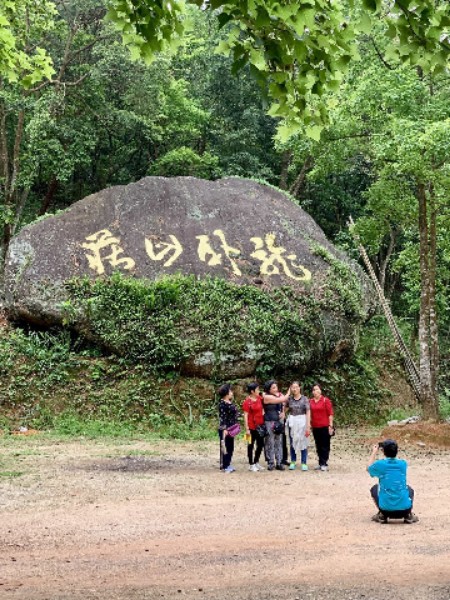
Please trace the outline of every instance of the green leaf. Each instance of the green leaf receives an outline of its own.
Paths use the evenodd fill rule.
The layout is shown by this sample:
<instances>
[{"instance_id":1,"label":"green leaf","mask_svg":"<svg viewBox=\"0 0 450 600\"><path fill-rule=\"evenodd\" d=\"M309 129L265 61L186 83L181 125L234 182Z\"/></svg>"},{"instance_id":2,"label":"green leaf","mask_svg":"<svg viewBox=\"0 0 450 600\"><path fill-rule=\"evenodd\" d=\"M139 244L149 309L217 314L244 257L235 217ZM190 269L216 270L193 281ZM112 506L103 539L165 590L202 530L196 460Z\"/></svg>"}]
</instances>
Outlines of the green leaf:
<instances>
[{"instance_id":1,"label":"green leaf","mask_svg":"<svg viewBox=\"0 0 450 600\"><path fill-rule=\"evenodd\" d=\"M323 131L324 127L321 125L312 125L314 126L306 127L306 135L310 138L318 142L320 141L322 131Z\"/></svg>"}]
</instances>

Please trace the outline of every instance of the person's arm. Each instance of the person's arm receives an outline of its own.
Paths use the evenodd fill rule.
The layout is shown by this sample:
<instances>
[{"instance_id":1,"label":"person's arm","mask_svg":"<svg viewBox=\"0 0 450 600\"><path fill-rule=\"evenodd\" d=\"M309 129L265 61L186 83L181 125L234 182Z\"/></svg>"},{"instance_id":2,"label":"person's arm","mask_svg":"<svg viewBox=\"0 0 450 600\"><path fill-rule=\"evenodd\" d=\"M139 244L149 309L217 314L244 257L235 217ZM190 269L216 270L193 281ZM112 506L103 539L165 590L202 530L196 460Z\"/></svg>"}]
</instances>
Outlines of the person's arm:
<instances>
[{"instance_id":1,"label":"person's arm","mask_svg":"<svg viewBox=\"0 0 450 600\"><path fill-rule=\"evenodd\" d=\"M285 395L275 396L268 394L264 394L263 396L263 400L264 404L274 404L285 403L289 397L290 392L288 391Z\"/></svg>"},{"instance_id":2,"label":"person's arm","mask_svg":"<svg viewBox=\"0 0 450 600\"><path fill-rule=\"evenodd\" d=\"M311 426L311 411L309 407L308 407L306 411L306 428L305 435L307 438L310 434Z\"/></svg>"},{"instance_id":3,"label":"person's arm","mask_svg":"<svg viewBox=\"0 0 450 600\"><path fill-rule=\"evenodd\" d=\"M334 416L333 412L333 408L330 400L327 398L325 401L326 408L328 416L329 424L328 428L329 430L330 435L331 435L333 428Z\"/></svg>"},{"instance_id":4,"label":"person's arm","mask_svg":"<svg viewBox=\"0 0 450 600\"><path fill-rule=\"evenodd\" d=\"M372 451L370 456L368 466L367 464L367 469L369 472L369 469L374 463L377 459L378 451L379 453L379 448L378 444L373 446Z\"/></svg>"},{"instance_id":5,"label":"person's arm","mask_svg":"<svg viewBox=\"0 0 450 600\"><path fill-rule=\"evenodd\" d=\"M223 439L226 439L225 438L228 433L226 423L226 406L224 402L221 402L219 406L219 430L223 430Z\"/></svg>"},{"instance_id":6,"label":"person's arm","mask_svg":"<svg viewBox=\"0 0 450 600\"><path fill-rule=\"evenodd\" d=\"M248 423L248 412L244 410L244 422L247 435L248 434L250 434L250 431Z\"/></svg>"}]
</instances>

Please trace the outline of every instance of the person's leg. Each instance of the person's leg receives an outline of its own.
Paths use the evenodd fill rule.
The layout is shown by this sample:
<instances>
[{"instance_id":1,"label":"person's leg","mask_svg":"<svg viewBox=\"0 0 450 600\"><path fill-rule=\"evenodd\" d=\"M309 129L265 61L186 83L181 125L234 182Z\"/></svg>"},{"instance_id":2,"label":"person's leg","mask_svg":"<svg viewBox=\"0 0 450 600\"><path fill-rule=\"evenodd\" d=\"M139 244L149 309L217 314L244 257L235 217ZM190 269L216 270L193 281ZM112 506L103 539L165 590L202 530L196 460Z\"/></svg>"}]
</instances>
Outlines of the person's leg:
<instances>
[{"instance_id":1,"label":"person's leg","mask_svg":"<svg viewBox=\"0 0 450 600\"><path fill-rule=\"evenodd\" d=\"M379 507L379 501L378 496L379 492L379 488L378 484L374 484L370 490L370 494L378 510L376 514L372 516L372 521L379 523L386 524L388 523L388 518L385 513L382 512Z\"/></svg>"},{"instance_id":2,"label":"person's leg","mask_svg":"<svg viewBox=\"0 0 450 600\"><path fill-rule=\"evenodd\" d=\"M374 484L370 490L370 492L371 496L378 510L379 510L378 493L379 488L378 484Z\"/></svg>"},{"instance_id":3,"label":"person's leg","mask_svg":"<svg viewBox=\"0 0 450 600\"><path fill-rule=\"evenodd\" d=\"M221 469L224 470L228 468L231 462L231 458L229 450L230 446L229 444L229 440L232 439L231 436L224 436L223 431L219 429L219 435L221 442Z\"/></svg>"},{"instance_id":4,"label":"person's leg","mask_svg":"<svg viewBox=\"0 0 450 600\"><path fill-rule=\"evenodd\" d=\"M329 436L327 427L320 428L315 428L313 431L318 457L319 467L327 466L327 462L329 453Z\"/></svg>"},{"instance_id":5,"label":"person's leg","mask_svg":"<svg viewBox=\"0 0 450 600\"><path fill-rule=\"evenodd\" d=\"M283 464L282 466L283 460L283 434L279 434L274 436L274 449L275 459L277 464L277 468L283 466L283 470L284 468Z\"/></svg>"},{"instance_id":6,"label":"person's leg","mask_svg":"<svg viewBox=\"0 0 450 600\"><path fill-rule=\"evenodd\" d=\"M331 436L329 435L329 431L328 427L324 428L323 439L323 459L325 462L325 466L328 466L329 454L330 456Z\"/></svg>"},{"instance_id":7,"label":"person's leg","mask_svg":"<svg viewBox=\"0 0 450 600\"><path fill-rule=\"evenodd\" d=\"M265 439L265 447L266 459L268 463L269 469L273 469L275 465L275 455L274 440L275 436L273 432L273 422L266 422L267 430L268 430L268 434Z\"/></svg>"},{"instance_id":8,"label":"person's leg","mask_svg":"<svg viewBox=\"0 0 450 600\"><path fill-rule=\"evenodd\" d=\"M306 448L302 450L301 451L301 463L302 465L306 465L307 464L308 454L308 449Z\"/></svg>"},{"instance_id":9,"label":"person's leg","mask_svg":"<svg viewBox=\"0 0 450 600\"><path fill-rule=\"evenodd\" d=\"M291 462L294 463L296 462L297 458L294 446L293 445L293 440L291 431L289 428L289 432L290 450L290 454Z\"/></svg>"},{"instance_id":10,"label":"person's leg","mask_svg":"<svg viewBox=\"0 0 450 600\"><path fill-rule=\"evenodd\" d=\"M404 518L404 522L410 524L419 521L419 518L413 513L414 495L414 489L412 488L408 485L407 487L408 487L409 496L411 500L411 508L405 516Z\"/></svg>"},{"instance_id":11,"label":"person's leg","mask_svg":"<svg viewBox=\"0 0 450 600\"><path fill-rule=\"evenodd\" d=\"M227 454L226 456L228 460L228 465L226 466L230 466L231 464L234 451L234 437L227 435L225 439L225 445L227 450Z\"/></svg>"},{"instance_id":12,"label":"person's leg","mask_svg":"<svg viewBox=\"0 0 450 600\"><path fill-rule=\"evenodd\" d=\"M289 464L288 459L288 458L287 437L285 431L284 431L281 437L282 439L282 463L285 464Z\"/></svg>"},{"instance_id":13,"label":"person's leg","mask_svg":"<svg viewBox=\"0 0 450 600\"><path fill-rule=\"evenodd\" d=\"M252 430L251 432L253 441L253 438L256 443L256 449L254 457L254 463L258 465L263 448L264 444L264 438L258 435L257 432Z\"/></svg>"},{"instance_id":14,"label":"person's leg","mask_svg":"<svg viewBox=\"0 0 450 600\"><path fill-rule=\"evenodd\" d=\"M253 453L255 440L254 433L257 433L252 430L250 430L251 437L251 441L249 441L247 445L247 449L248 461L250 466L254 464L253 457Z\"/></svg>"},{"instance_id":15,"label":"person's leg","mask_svg":"<svg viewBox=\"0 0 450 600\"><path fill-rule=\"evenodd\" d=\"M219 466L220 470L223 470L223 460L224 456L223 451L223 446L222 442L223 432L220 430L218 430L219 439L220 453L220 461Z\"/></svg>"}]
</instances>

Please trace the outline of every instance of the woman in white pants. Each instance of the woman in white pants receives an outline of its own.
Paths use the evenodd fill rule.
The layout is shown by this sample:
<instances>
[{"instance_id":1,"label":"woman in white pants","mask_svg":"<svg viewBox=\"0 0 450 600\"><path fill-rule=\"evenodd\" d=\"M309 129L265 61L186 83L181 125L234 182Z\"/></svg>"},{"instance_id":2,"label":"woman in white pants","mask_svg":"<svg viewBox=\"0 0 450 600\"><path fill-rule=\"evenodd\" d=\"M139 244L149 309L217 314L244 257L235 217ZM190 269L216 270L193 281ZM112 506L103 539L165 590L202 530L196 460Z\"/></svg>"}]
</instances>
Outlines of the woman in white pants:
<instances>
[{"instance_id":1,"label":"woman in white pants","mask_svg":"<svg viewBox=\"0 0 450 600\"><path fill-rule=\"evenodd\" d=\"M300 385L298 381L294 381L290 387L290 394L286 406L289 410L289 416L287 420L287 425L290 442L290 456L291 460L289 470L295 470L298 456L301 456L301 467L302 471L308 471L307 459L310 431L310 406L308 398L302 395Z\"/></svg>"}]
</instances>

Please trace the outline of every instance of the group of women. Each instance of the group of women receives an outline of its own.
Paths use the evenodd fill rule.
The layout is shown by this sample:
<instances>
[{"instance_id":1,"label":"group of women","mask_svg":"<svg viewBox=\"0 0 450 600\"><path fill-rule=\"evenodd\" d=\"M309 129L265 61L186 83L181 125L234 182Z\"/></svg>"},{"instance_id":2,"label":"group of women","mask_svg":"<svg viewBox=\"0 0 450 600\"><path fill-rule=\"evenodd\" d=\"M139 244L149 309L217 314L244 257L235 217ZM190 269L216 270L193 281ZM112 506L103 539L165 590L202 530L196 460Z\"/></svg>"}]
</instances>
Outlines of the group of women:
<instances>
[{"instance_id":1,"label":"group of women","mask_svg":"<svg viewBox=\"0 0 450 600\"><path fill-rule=\"evenodd\" d=\"M248 394L242 406L246 433L249 470L254 472L264 470L260 463L261 456L264 450L268 470L285 470L287 465L291 471L296 468L298 458L303 472L308 470L308 446L311 430L314 438L318 460L315 470L327 471L331 438L334 434L333 415L333 407L329 398L323 395L320 384L315 384L312 389L312 395L310 399L303 395L298 381L292 382L286 393L280 392L276 381L270 380L264 384L262 394L258 383L251 383L247 386ZM239 411L233 401L233 392L231 384L223 384L219 390L220 401L219 410L220 468L226 473L232 473L235 469L232 464L235 436L240 432ZM288 461L288 443L290 455Z\"/></svg>"}]
</instances>

